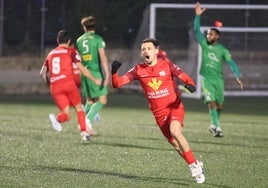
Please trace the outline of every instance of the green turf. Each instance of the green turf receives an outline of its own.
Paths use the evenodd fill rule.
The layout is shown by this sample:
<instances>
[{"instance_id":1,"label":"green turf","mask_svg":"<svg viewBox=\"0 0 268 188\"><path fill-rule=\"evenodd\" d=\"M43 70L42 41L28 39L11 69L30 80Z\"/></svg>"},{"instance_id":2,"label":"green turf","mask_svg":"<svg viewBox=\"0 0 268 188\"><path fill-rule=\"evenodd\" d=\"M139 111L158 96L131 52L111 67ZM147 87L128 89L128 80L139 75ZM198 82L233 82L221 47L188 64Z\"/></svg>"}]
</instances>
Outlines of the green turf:
<instances>
[{"instance_id":1,"label":"green turf","mask_svg":"<svg viewBox=\"0 0 268 188\"><path fill-rule=\"evenodd\" d=\"M207 109L202 100L188 99L183 99L186 110L184 133L197 157L203 161L205 166L206 182L202 185L197 185L190 176L189 170L186 164L166 141L158 129L150 112L147 108L147 104L143 96L127 94L123 95L111 94L109 98L109 103L101 113L101 123L95 123L95 127L100 136L93 137L91 143L86 143L81 140L77 126L74 111L72 111L72 118L70 122L63 124L63 131L59 133L52 128L48 119L48 114L57 110L49 97L35 96L22 97L18 96L14 97L4 96L0 97L0 135L1 139L0 156L0 187L95 187L106 188L129 187L159 187L163 188L184 187L253 188L261 188L268 187L267 175L268 169L267 163L268 157L267 146L268 120L267 107L268 97L256 98L243 97L239 98L226 98L225 109L222 114L221 122L225 138L213 138L207 130L209 123Z\"/></svg>"}]
</instances>

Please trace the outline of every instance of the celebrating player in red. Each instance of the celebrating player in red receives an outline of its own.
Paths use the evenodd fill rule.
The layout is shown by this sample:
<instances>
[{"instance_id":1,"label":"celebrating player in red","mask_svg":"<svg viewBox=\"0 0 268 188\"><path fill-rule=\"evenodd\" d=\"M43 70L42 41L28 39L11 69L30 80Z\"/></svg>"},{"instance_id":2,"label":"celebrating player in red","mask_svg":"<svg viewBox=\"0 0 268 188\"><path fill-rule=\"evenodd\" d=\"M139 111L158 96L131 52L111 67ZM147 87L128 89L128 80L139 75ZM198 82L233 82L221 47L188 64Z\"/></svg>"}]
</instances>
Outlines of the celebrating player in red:
<instances>
[{"instance_id":1,"label":"celebrating player in red","mask_svg":"<svg viewBox=\"0 0 268 188\"><path fill-rule=\"evenodd\" d=\"M203 163L196 159L188 143L182 132L184 116L184 107L179 95L175 90L173 77L177 78L185 83L185 87L191 92L195 92L195 83L185 72L176 65L169 61L157 59L157 55L159 52L158 43L155 39L147 38L142 41L141 48L141 55L144 59L144 62L135 66L122 76L119 76L118 72L117 72L121 65L121 63L115 60L112 64L112 84L114 88L118 88L135 80L139 82L149 103L150 108L160 129L169 142L178 152L188 164L193 177L197 183L202 183L206 180L203 171Z\"/></svg>"},{"instance_id":2,"label":"celebrating player in red","mask_svg":"<svg viewBox=\"0 0 268 188\"><path fill-rule=\"evenodd\" d=\"M86 132L86 124L85 113L82 108L81 101L82 101L80 93L77 86L75 82L73 71L73 63L76 63L76 65L82 73L97 84L101 85L101 80L97 79L81 64L81 60L80 56L76 52L76 51L70 48L71 38L68 32L63 30L58 33L57 38L58 46L49 53L46 58L43 64L42 68L40 72L42 79L50 85L50 91L53 99L55 103L58 107L60 112L56 117L54 114L50 114L49 117L51 121L54 128L58 131L62 131L61 123L68 121L70 118L70 111L69 106L73 106L76 110L77 120L80 127L82 139L89 141L91 136Z\"/></svg>"}]
</instances>

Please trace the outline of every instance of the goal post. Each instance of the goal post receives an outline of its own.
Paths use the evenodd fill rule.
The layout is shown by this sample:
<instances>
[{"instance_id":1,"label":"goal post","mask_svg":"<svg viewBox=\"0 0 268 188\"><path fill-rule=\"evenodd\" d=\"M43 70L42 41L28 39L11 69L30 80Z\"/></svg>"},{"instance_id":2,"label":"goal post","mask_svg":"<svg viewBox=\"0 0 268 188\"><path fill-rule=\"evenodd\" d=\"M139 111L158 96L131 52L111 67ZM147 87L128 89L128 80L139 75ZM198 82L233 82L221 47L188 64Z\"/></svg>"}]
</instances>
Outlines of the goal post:
<instances>
[{"instance_id":1,"label":"goal post","mask_svg":"<svg viewBox=\"0 0 268 188\"><path fill-rule=\"evenodd\" d=\"M203 22L203 17L205 17L206 21L201 28L202 32L212 27L208 20L212 21L216 19L215 16L227 18L227 21L224 21L224 26L220 28L220 32L224 34L221 37L221 43L229 49L233 56L233 58L237 63L240 70L245 87L245 90L240 90L235 86L236 82L234 77L228 69L228 66L224 65L224 76L226 73L226 83L227 87L225 90L225 96L268 96L268 64L266 60L268 57L267 50L268 36L268 26L267 21L261 21L266 19L260 16L268 14L268 4L259 5L249 4L202 4L201 6L208 9L201 20L201 26ZM194 9L195 4L176 4L154 3L150 5L149 18L149 37L164 39L163 35L160 30L166 25L160 23L157 21L168 14L167 19L174 19L174 22L183 25L186 29L191 30L191 28L187 28L187 24L191 24L193 27ZM190 72L190 77L194 76L197 84L197 93L183 96L188 97L199 98L202 96L201 87L201 81L199 73L199 69L201 64L201 49L196 40L193 31L189 32L188 41L189 45L188 50L188 60L182 60L178 59L178 64L185 68L187 73ZM176 13L188 10L188 15L184 13L184 17L180 15L184 20L182 21L178 20ZM175 43L176 41L174 37L180 37L181 33L178 33L173 35L170 43ZM167 44L161 45L162 40L160 40L161 47L168 48L167 52L169 53L173 47L169 47ZM176 60L179 52L178 51L170 54L175 54ZM174 9L180 9L180 11L174 11ZM166 30L162 32L168 35ZM182 48L181 52L186 50ZM193 12L189 12L190 8ZM189 57L193 58L189 61ZM163 11L170 10L167 12Z\"/></svg>"}]
</instances>

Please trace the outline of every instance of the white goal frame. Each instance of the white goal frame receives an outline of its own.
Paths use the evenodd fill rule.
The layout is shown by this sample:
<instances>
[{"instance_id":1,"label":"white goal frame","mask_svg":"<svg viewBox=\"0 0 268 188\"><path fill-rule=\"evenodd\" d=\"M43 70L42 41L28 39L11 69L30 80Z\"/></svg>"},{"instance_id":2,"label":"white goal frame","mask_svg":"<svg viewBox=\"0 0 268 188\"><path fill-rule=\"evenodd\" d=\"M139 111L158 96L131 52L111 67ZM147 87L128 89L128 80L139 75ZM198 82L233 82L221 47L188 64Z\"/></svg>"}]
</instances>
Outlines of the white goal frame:
<instances>
[{"instance_id":1,"label":"white goal frame","mask_svg":"<svg viewBox=\"0 0 268 188\"><path fill-rule=\"evenodd\" d=\"M157 9L194 9L195 5L193 4L172 4L158 3L154 3L150 5L149 28L149 37L154 38L155 38L156 26L156 13ZM234 9L255 10L268 10L268 5L252 5L230 4L202 4L203 9L204 8L215 9ZM201 77L198 73L199 68L200 70L201 62L201 56L202 50L199 44L198 50L198 54L197 77L196 84L197 90L194 94L188 95L190 94L183 94L183 96L191 98L201 98L202 96L201 83ZM268 32L268 27L222 27L220 32ZM225 96L268 96L268 91L225 91ZM213 26L202 26L200 30L204 31L212 27Z\"/></svg>"}]
</instances>

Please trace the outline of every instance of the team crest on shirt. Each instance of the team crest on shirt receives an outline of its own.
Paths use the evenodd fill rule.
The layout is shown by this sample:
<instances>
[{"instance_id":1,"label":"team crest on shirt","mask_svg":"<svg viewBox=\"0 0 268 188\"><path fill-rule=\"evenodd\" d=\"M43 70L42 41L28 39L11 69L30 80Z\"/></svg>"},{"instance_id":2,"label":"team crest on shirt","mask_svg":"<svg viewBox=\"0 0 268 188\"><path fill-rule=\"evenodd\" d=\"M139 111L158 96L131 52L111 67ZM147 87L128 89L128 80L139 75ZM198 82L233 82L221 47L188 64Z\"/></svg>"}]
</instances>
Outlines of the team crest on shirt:
<instances>
[{"instance_id":1,"label":"team crest on shirt","mask_svg":"<svg viewBox=\"0 0 268 188\"><path fill-rule=\"evenodd\" d=\"M158 80L155 78L153 78L152 81L148 82L148 87L149 85L152 89L157 90L158 90L161 85L163 82L162 80Z\"/></svg>"},{"instance_id":2,"label":"team crest on shirt","mask_svg":"<svg viewBox=\"0 0 268 188\"><path fill-rule=\"evenodd\" d=\"M166 75L165 71L160 71L159 74L161 76L165 76Z\"/></svg>"}]
</instances>

